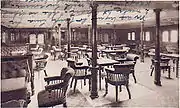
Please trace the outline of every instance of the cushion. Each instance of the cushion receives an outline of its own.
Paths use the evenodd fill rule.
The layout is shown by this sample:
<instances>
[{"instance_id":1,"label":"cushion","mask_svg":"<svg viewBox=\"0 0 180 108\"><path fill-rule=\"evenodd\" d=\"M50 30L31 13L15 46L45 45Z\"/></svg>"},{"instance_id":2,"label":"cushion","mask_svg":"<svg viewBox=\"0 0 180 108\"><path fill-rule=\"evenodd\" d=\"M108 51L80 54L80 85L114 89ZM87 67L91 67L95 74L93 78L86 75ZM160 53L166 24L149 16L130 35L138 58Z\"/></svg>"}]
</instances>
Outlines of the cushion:
<instances>
[{"instance_id":1,"label":"cushion","mask_svg":"<svg viewBox=\"0 0 180 108\"><path fill-rule=\"evenodd\" d=\"M63 104L66 100L65 96L63 95L64 93L63 94L59 94L59 97L57 97L58 95L56 91L51 91L51 92L43 90L39 92L37 98L38 96L38 106L43 107L47 107L54 106L59 104Z\"/></svg>"}]
</instances>

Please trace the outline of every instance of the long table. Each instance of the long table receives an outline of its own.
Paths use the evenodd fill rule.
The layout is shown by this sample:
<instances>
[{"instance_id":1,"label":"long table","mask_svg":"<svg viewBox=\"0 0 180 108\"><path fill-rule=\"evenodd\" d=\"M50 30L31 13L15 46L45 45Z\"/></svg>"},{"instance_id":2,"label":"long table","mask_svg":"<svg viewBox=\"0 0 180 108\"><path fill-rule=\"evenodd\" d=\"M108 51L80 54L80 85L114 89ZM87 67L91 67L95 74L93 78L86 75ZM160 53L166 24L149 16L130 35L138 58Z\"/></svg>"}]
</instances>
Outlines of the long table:
<instances>
[{"instance_id":1,"label":"long table","mask_svg":"<svg viewBox=\"0 0 180 108\"><path fill-rule=\"evenodd\" d=\"M125 50L102 50L102 52L107 53L125 53L127 51Z\"/></svg>"},{"instance_id":2,"label":"long table","mask_svg":"<svg viewBox=\"0 0 180 108\"><path fill-rule=\"evenodd\" d=\"M124 45L116 45L114 46L104 46L108 49L122 49Z\"/></svg>"},{"instance_id":3,"label":"long table","mask_svg":"<svg viewBox=\"0 0 180 108\"><path fill-rule=\"evenodd\" d=\"M175 59L176 61L176 77L179 77L179 54L172 54L160 53L160 56L164 57L168 57L172 59ZM155 56L155 53L148 53L148 55L153 56Z\"/></svg>"},{"instance_id":4,"label":"long table","mask_svg":"<svg viewBox=\"0 0 180 108\"><path fill-rule=\"evenodd\" d=\"M127 52L127 50L102 50L102 54L105 53L106 53L106 55L108 58L111 54L111 56L116 56L118 54L121 56Z\"/></svg>"}]
</instances>

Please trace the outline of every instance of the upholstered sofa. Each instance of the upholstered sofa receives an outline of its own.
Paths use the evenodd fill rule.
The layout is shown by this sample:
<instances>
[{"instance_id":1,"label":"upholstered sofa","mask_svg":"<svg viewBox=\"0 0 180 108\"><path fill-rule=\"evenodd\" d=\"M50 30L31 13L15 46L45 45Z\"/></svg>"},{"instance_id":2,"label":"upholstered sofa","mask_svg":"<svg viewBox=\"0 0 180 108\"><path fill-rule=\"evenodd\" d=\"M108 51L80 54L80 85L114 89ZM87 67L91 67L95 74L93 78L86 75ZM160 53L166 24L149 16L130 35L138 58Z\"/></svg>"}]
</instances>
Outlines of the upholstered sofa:
<instances>
[{"instance_id":1,"label":"upholstered sofa","mask_svg":"<svg viewBox=\"0 0 180 108\"><path fill-rule=\"evenodd\" d=\"M20 60L12 61L14 60L1 61L1 106L4 107L9 106L13 107L17 107L17 104L14 104L15 102L20 100L24 100L24 102L23 106L27 106L27 105L30 101L30 75L31 77L30 71L29 64L27 59L23 59L25 60Z\"/></svg>"}]
</instances>

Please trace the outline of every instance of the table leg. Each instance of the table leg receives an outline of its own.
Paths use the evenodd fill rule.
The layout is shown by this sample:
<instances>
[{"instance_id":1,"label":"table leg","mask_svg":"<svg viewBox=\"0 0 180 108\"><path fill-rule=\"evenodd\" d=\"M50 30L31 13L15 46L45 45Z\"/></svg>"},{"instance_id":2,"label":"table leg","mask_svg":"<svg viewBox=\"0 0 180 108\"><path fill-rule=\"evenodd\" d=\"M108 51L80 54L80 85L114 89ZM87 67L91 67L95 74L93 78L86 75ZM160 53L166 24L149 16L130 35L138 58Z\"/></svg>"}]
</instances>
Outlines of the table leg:
<instances>
[{"instance_id":1,"label":"table leg","mask_svg":"<svg viewBox=\"0 0 180 108\"><path fill-rule=\"evenodd\" d=\"M99 66L99 90L101 90L101 66Z\"/></svg>"},{"instance_id":2,"label":"table leg","mask_svg":"<svg viewBox=\"0 0 180 108\"><path fill-rule=\"evenodd\" d=\"M176 61L176 76L178 79L179 75L179 57Z\"/></svg>"}]
</instances>

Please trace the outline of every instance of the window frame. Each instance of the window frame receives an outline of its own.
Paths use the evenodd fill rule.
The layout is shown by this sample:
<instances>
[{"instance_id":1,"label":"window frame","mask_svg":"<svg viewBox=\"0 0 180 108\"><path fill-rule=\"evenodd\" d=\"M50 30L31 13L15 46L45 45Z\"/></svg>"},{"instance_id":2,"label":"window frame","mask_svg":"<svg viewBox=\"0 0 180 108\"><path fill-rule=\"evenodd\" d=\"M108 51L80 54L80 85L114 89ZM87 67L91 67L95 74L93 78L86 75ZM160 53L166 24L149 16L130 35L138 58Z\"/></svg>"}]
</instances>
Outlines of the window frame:
<instances>
[{"instance_id":1,"label":"window frame","mask_svg":"<svg viewBox=\"0 0 180 108\"><path fill-rule=\"evenodd\" d=\"M131 32L131 40L134 40L132 41L136 40L136 34L133 30L133 32ZM134 34L134 35L133 36L133 34Z\"/></svg>"},{"instance_id":2,"label":"window frame","mask_svg":"<svg viewBox=\"0 0 180 108\"><path fill-rule=\"evenodd\" d=\"M167 30L165 30L163 31L161 36L162 36L162 42L170 42L169 37L169 31ZM164 40L164 37L166 36L163 35L166 31L167 32L167 36L166 39L168 40Z\"/></svg>"},{"instance_id":3,"label":"window frame","mask_svg":"<svg viewBox=\"0 0 180 108\"><path fill-rule=\"evenodd\" d=\"M147 41L151 41L151 32L150 31L146 31L144 36L144 40ZM147 36L147 33L149 33L149 35ZM149 37L150 38L146 38L148 37Z\"/></svg>"},{"instance_id":4,"label":"window frame","mask_svg":"<svg viewBox=\"0 0 180 108\"><path fill-rule=\"evenodd\" d=\"M178 30L176 29L172 29L171 31L170 29L169 38L170 38L169 42L174 43L178 42ZM175 31L176 33L176 41L172 41L172 31Z\"/></svg>"}]
</instances>

